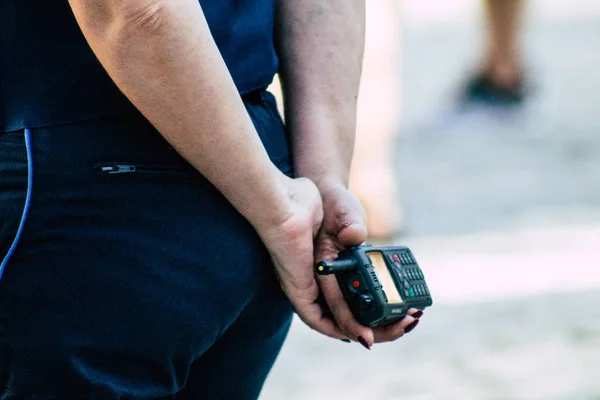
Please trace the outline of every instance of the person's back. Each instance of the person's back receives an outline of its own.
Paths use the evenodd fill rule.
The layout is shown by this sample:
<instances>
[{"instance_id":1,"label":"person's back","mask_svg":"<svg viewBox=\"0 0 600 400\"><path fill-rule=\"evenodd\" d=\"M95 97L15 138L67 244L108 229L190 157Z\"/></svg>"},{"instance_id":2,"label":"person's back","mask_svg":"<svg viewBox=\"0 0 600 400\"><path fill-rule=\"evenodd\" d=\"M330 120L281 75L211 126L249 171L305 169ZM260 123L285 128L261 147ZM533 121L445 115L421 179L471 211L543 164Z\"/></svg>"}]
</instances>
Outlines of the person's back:
<instances>
[{"instance_id":1,"label":"person's back","mask_svg":"<svg viewBox=\"0 0 600 400\"><path fill-rule=\"evenodd\" d=\"M0 132L55 125L101 117L121 115L137 111L120 92L99 62L86 41L75 19L67 1L21 0L3 0L0 5ZM270 84L277 69L277 61L273 41L275 0L205 0L201 3L215 41L241 94L264 88Z\"/></svg>"}]
</instances>

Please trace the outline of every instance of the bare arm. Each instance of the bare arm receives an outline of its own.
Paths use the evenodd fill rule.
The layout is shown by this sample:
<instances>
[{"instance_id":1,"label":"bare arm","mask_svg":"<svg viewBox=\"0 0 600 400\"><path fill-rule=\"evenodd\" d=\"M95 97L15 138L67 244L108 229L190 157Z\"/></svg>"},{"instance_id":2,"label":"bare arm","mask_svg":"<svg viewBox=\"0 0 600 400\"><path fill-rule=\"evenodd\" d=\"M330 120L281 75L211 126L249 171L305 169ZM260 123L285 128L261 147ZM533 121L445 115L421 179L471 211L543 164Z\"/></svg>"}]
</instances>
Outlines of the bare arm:
<instances>
[{"instance_id":1,"label":"bare arm","mask_svg":"<svg viewBox=\"0 0 600 400\"><path fill-rule=\"evenodd\" d=\"M356 109L363 54L365 27L365 0L279 0L277 31L278 49L281 59L281 78L285 103L286 122L293 138L295 163L298 176L308 177L316 183L322 196L324 216L323 224L315 243L316 260L334 259L339 251L349 246L358 245L366 240L365 218L364 211L358 201L347 189L349 169L353 151L356 125ZM358 341L368 348L375 342L395 340L404 334L404 329L415 320L410 316L389 327L372 329L360 325L353 317L341 294L339 287L334 277L319 277L319 285L338 326L347 338Z\"/></svg>"},{"instance_id":2,"label":"bare arm","mask_svg":"<svg viewBox=\"0 0 600 400\"><path fill-rule=\"evenodd\" d=\"M254 224L276 222L287 215L284 177L270 161L249 117L212 37L200 6L197 0L70 0L70 4L86 38L102 64L119 87L132 102L153 124L164 137L193 165L218 188L243 215Z\"/></svg>"},{"instance_id":3,"label":"bare arm","mask_svg":"<svg viewBox=\"0 0 600 400\"><path fill-rule=\"evenodd\" d=\"M285 101L286 123L293 136L295 163L298 175L309 177L319 185L333 183L347 186L349 169L353 151L356 121L356 107L364 46L365 0L284 0L279 3L277 27L278 49L281 59L281 78Z\"/></svg>"}]
</instances>

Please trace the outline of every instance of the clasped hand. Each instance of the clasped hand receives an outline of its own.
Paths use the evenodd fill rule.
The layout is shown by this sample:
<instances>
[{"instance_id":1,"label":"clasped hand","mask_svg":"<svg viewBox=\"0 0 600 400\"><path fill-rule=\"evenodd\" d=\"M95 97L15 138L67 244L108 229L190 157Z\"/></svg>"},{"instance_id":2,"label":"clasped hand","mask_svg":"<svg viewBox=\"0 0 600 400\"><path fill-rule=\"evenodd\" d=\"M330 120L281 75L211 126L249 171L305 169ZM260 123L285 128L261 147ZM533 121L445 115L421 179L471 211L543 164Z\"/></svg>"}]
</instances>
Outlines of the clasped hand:
<instances>
[{"instance_id":1,"label":"clasped hand","mask_svg":"<svg viewBox=\"0 0 600 400\"><path fill-rule=\"evenodd\" d=\"M421 312L411 308L405 318L389 326L372 328L363 326L356 321L343 297L340 289L334 276L317 276L314 272L314 266L317 261L335 259L339 251L347 247L361 244L366 240L365 213L358 199L341 184L322 184L318 187L307 178L285 178L289 202L287 215L277 225L257 230L270 253L283 290L292 303L297 314L308 326L324 335L337 339L357 341L369 349L374 343L392 341L401 337L408 330L415 326Z\"/></svg>"}]
</instances>

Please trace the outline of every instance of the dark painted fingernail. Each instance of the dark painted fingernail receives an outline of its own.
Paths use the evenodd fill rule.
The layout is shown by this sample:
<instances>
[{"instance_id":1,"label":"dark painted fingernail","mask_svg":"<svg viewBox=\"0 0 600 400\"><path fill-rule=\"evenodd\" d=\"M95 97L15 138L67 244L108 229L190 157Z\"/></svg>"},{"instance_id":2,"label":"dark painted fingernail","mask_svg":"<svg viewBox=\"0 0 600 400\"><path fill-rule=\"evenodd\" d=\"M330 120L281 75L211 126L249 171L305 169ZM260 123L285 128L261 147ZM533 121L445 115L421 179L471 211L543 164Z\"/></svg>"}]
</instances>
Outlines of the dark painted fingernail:
<instances>
[{"instance_id":1,"label":"dark painted fingernail","mask_svg":"<svg viewBox=\"0 0 600 400\"><path fill-rule=\"evenodd\" d=\"M352 342L348 339L341 339L341 341L346 343L350 343Z\"/></svg>"},{"instance_id":2,"label":"dark painted fingernail","mask_svg":"<svg viewBox=\"0 0 600 400\"><path fill-rule=\"evenodd\" d=\"M370 350L370 346L369 345L366 341L362 336L359 336L357 339L360 344L368 350Z\"/></svg>"},{"instance_id":3,"label":"dark painted fingernail","mask_svg":"<svg viewBox=\"0 0 600 400\"><path fill-rule=\"evenodd\" d=\"M418 325L419 321L419 319L415 319L415 321L414 321L407 326L404 330L405 335L406 334L410 332Z\"/></svg>"},{"instance_id":4,"label":"dark painted fingernail","mask_svg":"<svg viewBox=\"0 0 600 400\"><path fill-rule=\"evenodd\" d=\"M423 311L419 310L410 316L414 317L413 318L417 319L423 316Z\"/></svg>"}]
</instances>

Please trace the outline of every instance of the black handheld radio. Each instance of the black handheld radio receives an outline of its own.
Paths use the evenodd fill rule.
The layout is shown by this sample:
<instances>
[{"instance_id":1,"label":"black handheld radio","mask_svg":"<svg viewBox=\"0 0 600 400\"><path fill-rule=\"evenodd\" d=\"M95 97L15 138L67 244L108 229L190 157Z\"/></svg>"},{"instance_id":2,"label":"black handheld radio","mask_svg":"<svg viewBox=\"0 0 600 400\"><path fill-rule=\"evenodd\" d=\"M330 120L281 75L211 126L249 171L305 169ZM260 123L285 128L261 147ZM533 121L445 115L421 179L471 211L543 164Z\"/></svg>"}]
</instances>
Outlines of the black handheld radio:
<instances>
[{"instance_id":1,"label":"black handheld radio","mask_svg":"<svg viewBox=\"0 0 600 400\"><path fill-rule=\"evenodd\" d=\"M366 326L375 326L386 325L404 318L409 308L423 309L432 305L432 299L423 274L412 253L409 248L403 246L375 247L368 245L349 247L340 253L335 261L321 261L316 266L317 274L322 275L335 274L344 297L357 321Z\"/></svg>"}]
</instances>

